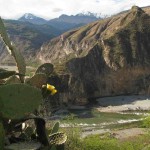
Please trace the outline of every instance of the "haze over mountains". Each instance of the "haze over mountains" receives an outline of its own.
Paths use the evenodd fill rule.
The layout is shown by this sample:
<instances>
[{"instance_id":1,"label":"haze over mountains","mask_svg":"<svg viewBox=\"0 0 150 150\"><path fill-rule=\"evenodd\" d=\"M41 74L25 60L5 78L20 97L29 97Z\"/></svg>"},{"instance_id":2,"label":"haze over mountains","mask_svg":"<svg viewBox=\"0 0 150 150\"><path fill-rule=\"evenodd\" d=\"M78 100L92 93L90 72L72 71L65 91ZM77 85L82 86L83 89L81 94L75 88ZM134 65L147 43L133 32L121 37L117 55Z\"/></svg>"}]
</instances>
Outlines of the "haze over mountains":
<instances>
[{"instance_id":1,"label":"haze over mountains","mask_svg":"<svg viewBox=\"0 0 150 150\"><path fill-rule=\"evenodd\" d=\"M100 19L102 19L96 14L94 14L89 12L87 13L83 13L85 14L81 13L76 15L70 15L72 16L66 15L64 14L57 18L52 19L50 20L46 20L42 18L41 18L29 13L24 14L21 18L18 19L19 21L28 22L35 24L40 25L46 24L56 28L64 32L64 31L77 27L84 25L97 20Z\"/></svg>"}]
</instances>

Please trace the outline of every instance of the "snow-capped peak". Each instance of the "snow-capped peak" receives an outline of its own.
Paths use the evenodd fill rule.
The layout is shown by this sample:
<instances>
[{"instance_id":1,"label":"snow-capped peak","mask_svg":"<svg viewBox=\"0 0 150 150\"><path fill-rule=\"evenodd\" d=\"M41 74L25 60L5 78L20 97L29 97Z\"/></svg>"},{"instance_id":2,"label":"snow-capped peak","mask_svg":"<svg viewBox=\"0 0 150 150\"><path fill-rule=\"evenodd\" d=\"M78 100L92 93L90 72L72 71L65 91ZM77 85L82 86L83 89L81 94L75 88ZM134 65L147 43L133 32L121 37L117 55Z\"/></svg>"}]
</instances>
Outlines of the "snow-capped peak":
<instances>
[{"instance_id":1,"label":"snow-capped peak","mask_svg":"<svg viewBox=\"0 0 150 150\"><path fill-rule=\"evenodd\" d=\"M25 13L27 14L24 14L24 18L27 19L34 19L35 17L35 16L29 13Z\"/></svg>"},{"instance_id":2,"label":"snow-capped peak","mask_svg":"<svg viewBox=\"0 0 150 150\"><path fill-rule=\"evenodd\" d=\"M86 16L100 18L101 17L101 13L98 14L98 13L85 12L83 12L76 15L79 16Z\"/></svg>"}]
</instances>

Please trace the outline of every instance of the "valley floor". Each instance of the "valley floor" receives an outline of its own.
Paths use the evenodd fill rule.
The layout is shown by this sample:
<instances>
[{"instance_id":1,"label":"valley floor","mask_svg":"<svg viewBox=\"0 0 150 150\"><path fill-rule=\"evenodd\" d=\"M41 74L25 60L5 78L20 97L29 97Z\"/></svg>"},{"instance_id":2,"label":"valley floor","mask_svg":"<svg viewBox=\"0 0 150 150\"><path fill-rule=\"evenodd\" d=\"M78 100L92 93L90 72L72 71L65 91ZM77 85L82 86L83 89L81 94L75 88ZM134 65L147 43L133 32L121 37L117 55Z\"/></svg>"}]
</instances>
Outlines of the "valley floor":
<instances>
[{"instance_id":1,"label":"valley floor","mask_svg":"<svg viewBox=\"0 0 150 150\"><path fill-rule=\"evenodd\" d=\"M91 109L82 108L78 109L77 108L72 110L69 110L70 115L67 117L62 116L63 119L60 119L61 127L68 130L75 129L79 129L81 139L87 137L91 135L97 135L97 134L101 135L107 133L108 133L115 138L121 140L128 139L136 137L140 135L147 134L148 129L141 128L143 123L143 121L146 117L150 115L150 96L140 96L134 95L132 96L123 96L111 97L101 98L97 100L99 104L93 108ZM59 113L59 117L62 115L60 114Z\"/></svg>"}]
</instances>

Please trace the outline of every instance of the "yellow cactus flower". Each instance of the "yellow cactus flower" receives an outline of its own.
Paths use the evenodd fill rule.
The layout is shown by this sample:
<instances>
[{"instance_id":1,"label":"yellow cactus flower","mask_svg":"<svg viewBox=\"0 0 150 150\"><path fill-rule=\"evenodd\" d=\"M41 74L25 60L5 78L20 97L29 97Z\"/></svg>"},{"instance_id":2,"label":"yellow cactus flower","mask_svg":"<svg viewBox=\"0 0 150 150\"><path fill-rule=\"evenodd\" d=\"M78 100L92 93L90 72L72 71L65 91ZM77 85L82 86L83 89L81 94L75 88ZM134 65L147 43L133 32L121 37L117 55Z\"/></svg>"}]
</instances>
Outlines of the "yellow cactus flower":
<instances>
[{"instance_id":1,"label":"yellow cactus flower","mask_svg":"<svg viewBox=\"0 0 150 150\"><path fill-rule=\"evenodd\" d=\"M57 91L53 85L48 84L46 85L47 90L51 92L51 95L53 95L57 93ZM45 87L45 86L41 86L44 87Z\"/></svg>"},{"instance_id":2,"label":"yellow cactus flower","mask_svg":"<svg viewBox=\"0 0 150 150\"><path fill-rule=\"evenodd\" d=\"M47 89L52 92L55 88L53 85L47 84Z\"/></svg>"},{"instance_id":3,"label":"yellow cactus flower","mask_svg":"<svg viewBox=\"0 0 150 150\"><path fill-rule=\"evenodd\" d=\"M57 91L58 90L54 89L51 91L51 95L53 95L57 93Z\"/></svg>"}]
</instances>

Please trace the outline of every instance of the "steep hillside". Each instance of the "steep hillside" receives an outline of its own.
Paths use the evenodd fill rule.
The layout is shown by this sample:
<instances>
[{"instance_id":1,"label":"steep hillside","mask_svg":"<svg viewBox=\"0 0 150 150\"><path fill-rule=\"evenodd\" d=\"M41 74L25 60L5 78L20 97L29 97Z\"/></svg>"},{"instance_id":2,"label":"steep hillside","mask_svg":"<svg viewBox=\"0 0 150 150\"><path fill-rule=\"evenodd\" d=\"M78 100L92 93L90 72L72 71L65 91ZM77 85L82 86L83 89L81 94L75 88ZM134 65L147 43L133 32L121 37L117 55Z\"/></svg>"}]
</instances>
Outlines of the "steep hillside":
<instances>
[{"instance_id":1,"label":"steep hillside","mask_svg":"<svg viewBox=\"0 0 150 150\"><path fill-rule=\"evenodd\" d=\"M83 15L83 14L73 16L63 15L58 18L52 20L48 22L48 21L42 18L41 18L29 13L27 13L17 20L4 20L4 22L11 39L15 44L18 49L21 50L26 59L27 60L32 59L33 61L36 51L40 48L43 43L48 41L53 38L61 34L65 31L73 28L77 28L92 21L99 19L92 14L91 13L87 15L88 14ZM0 54L1 61L0 63L7 63L8 59L12 60L5 50L1 48L0 50L1 52L1 56ZM0 42L0 47L2 47L2 45Z\"/></svg>"},{"instance_id":2,"label":"steep hillside","mask_svg":"<svg viewBox=\"0 0 150 150\"><path fill-rule=\"evenodd\" d=\"M60 31L49 25L36 25L26 22L22 22L14 20L4 20L5 25L9 35L10 35L10 38L14 43L19 50L21 50L26 59L30 58L35 55L36 51L40 48L42 44L50 39L59 35L60 33L61 35L61 31ZM4 63L5 61L5 60L9 59L9 55L8 54L8 58L4 57L6 52L1 49L0 51L5 53L3 55L2 52L0 56L1 58L1 63Z\"/></svg>"},{"instance_id":3,"label":"steep hillside","mask_svg":"<svg viewBox=\"0 0 150 150\"><path fill-rule=\"evenodd\" d=\"M84 25L95 21L101 19L100 17L96 17L96 15L92 13L89 12L88 14L82 14L82 13L80 14L68 16L69 15L64 15L64 14L57 18L52 19L47 22L47 24L51 25L52 26L56 27L61 30L63 31L67 31L67 30L83 26Z\"/></svg>"},{"instance_id":4,"label":"steep hillside","mask_svg":"<svg viewBox=\"0 0 150 150\"><path fill-rule=\"evenodd\" d=\"M119 42L125 45L125 46L129 46L128 43L132 43L133 38L133 42L141 43L142 42L136 40L140 40L141 39L136 39L138 35L136 34L140 34L140 36L144 36L144 33L148 33L145 31L148 29L149 23L149 18L148 14L144 13L140 8L135 7L127 14L123 14L110 18L103 20L97 21L91 24L86 25L83 27L67 32L60 36L44 44L41 49L42 49L38 55L38 56L41 60L42 61L47 61L51 62L53 61L57 61L57 57L59 62L60 62L67 59L71 56L74 57L81 57L86 56L87 53L93 48L95 44L99 43L104 48L105 48L107 52L108 47L112 44L111 48L114 48L115 53L117 53L117 45L120 45ZM150 39L147 37L143 37L145 38L144 42L148 44L146 40ZM136 50L136 47L132 48ZM118 41L122 39L124 40L120 41ZM147 45L143 45L144 47ZM134 44L136 45L136 43L133 43ZM120 49L122 49L121 46ZM130 47L132 46L131 44Z\"/></svg>"},{"instance_id":5,"label":"steep hillside","mask_svg":"<svg viewBox=\"0 0 150 150\"><path fill-rule=\"evenodd\" d=\"M60 74L64 74L69 73L71 78L67 81L69 86L68 91L66 89L66 99L70 99L75 102L90 99L94 97L107 96L122 94L133 94L146 93L150 92L150 43L150 20L149 7L142 9L135 6L129 11L104 20L97 21L80 28L67 32L60 36L42 45L41 50L37 55L39 59L43 62L52 62L55 66L55 71Z\"/></svg>"}]
</instances>

